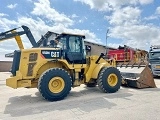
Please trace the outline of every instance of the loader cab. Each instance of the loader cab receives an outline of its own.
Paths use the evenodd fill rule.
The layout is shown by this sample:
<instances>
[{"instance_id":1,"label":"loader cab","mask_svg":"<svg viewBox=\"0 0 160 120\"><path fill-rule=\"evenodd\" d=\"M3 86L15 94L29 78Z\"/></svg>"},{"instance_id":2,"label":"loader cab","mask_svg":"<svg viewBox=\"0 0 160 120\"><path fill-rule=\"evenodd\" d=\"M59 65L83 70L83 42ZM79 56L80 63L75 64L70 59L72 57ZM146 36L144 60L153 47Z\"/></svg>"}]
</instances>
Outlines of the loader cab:
<instances>
[{"instance_id":1,"label":"loader cab","mask_svg":"<svg viewBox=\"0 0 160 120\"><path fill-rule=\"evenodd\" d=\"M54 40L58 41L57 44L56 48L57 47L58 47L62 49L62 54L64 59L65 59L71 64L85 64L86 62L86 54L84 42L85 36L82 35L72 34L63 33L61 34Z\"/></svg>"}]
</instances>

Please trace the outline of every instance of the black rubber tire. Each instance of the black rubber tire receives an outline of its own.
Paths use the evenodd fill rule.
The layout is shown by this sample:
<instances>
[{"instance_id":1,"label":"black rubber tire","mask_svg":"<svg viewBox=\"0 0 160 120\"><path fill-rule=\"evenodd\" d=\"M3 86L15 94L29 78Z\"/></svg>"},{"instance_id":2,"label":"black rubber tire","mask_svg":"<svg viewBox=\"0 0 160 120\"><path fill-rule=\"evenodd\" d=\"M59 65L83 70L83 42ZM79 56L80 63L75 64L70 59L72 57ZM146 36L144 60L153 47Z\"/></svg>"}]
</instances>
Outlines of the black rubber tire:
<instances>
[{"instance_id":1,"label":"black rubber tire","mask_svg":"<svg viewBox=\"0 0 160 120\"><path fill-rule=\"evenodd\" d=\"M158 76L157 75L153 75L153 78L158 78Z\"/></svg>"},{"instance_id":2,"label":"black rubber tire","mask_svg":"<svg viewBox=\"0 0 160 120\"><path fill-rule=\"evenodd\" d=\"M121 85L122 78L120 72L117 68L111 67L105 67L104 69L103 67L99 74L99 76L97 82L99 89L104 92L109 93L113 93L119 90ZM112 74L112 73L116 75L118 79L118 81L116 85L114 86L110 86L107 81L106 79L107 79L110 74Z\"/></svg>"},{"instance_id":3,"label":"black rubber tire","mask_svg":"<svg viewBox=\"0 0 160 120\"><path fill-rule=\"evenodd\" d=\"M64 99L69 93L71 89L72 85L72 81L71 77L68 73L68 72L63 69L59 68L52 68L48 70L47 70L43 73L39 79L38 86L39 91L44 99L48 100L49 101L55 101ZM52 78L54 78L55 77L61 77L64 81L65 85L63 90L62 91L58 93L54 93L50 91L48 86L49 82Z\"/></svg>"}]
</instances>

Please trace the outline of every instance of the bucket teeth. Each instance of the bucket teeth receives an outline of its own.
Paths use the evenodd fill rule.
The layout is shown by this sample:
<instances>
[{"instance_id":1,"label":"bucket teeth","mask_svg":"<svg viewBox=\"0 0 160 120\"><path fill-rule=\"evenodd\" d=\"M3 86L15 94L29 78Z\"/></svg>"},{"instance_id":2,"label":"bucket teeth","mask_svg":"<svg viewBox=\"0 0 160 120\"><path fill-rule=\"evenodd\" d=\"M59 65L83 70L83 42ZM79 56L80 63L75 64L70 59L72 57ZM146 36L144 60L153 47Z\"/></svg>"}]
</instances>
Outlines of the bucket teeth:
<instances>
[{"instance_id":1,"label":"bucket teeth","mask_svg":"<svg viewBox=\"0 0 160 120\"><path fill-rule=\"evenodd\" d=\"M133 63L121 64L117 65L117 67L121 73L123 80L122 85L129 86L129 87L142 88L154 88L156 87L153 76L150 69L147 64L146 64L143 62L139 63Z\"/></svg>"}]
</instances>

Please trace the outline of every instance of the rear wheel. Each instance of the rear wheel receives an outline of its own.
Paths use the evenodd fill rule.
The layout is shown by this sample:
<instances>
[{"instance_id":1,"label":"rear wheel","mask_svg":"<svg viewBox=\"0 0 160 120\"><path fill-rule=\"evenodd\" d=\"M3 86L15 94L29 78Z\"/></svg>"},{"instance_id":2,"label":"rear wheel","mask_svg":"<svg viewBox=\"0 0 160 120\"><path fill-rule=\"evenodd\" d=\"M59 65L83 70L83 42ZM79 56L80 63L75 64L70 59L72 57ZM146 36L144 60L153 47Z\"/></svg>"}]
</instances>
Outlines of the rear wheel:
<instances>
[{"instance_id":1,"label":"rear wheel","mask_svg":"<svg viewBox=\"0 0 160 120\"><path fill-rule=\"evenodd\" d=\"M99 74L99 76L97 82L99 89L103 91L103 92L112 93L113 93L119 90L121 85L122 78L120 73L118 69L113 67L109 67L107 68L102 68L102 69Z\"/></svg>"},{"instance_id":2,"label":"rear wheel","mask_svg":"<svg viewBox=\"0 0 160 120\"><path fill-rule=\"evenodd\" d=\"M51 101L55 101L64 99L69 93L71 89L72 84L72 80L70 75L63 69L59 68L54 68L50 69L44 72L39 79L38 87L39 91L43 97L47 100Z\"/></svg>"}]
</instances>

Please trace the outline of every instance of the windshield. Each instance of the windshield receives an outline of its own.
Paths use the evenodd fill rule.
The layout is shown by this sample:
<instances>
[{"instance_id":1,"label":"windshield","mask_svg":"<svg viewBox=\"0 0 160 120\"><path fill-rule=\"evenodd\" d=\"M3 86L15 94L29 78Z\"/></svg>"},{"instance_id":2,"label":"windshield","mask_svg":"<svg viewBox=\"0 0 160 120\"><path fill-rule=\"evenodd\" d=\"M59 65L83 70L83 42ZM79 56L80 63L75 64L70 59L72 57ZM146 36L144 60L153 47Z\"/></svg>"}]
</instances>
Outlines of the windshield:
<instances>
[{"instance_id":1,"label":"windshield","mask_svg":"<svg viewBox=\"0 0 160 120\"><path fill-rule=\"evenodd\" d=\"M150 53L149 54L149 58L152 59L156 58L160 58L160 52L152 52Z\"/></svg>"},{"instance_id":2,"label":"windshield","mask_svg":"<svg viewBox=\"0 0 160 120\"><path fill-rule=\"evenodd\" d=\"M81 40L79 36L70 36L69 39L69 48L70 52L81 52Z\"/></svg>"}]
</instances>

